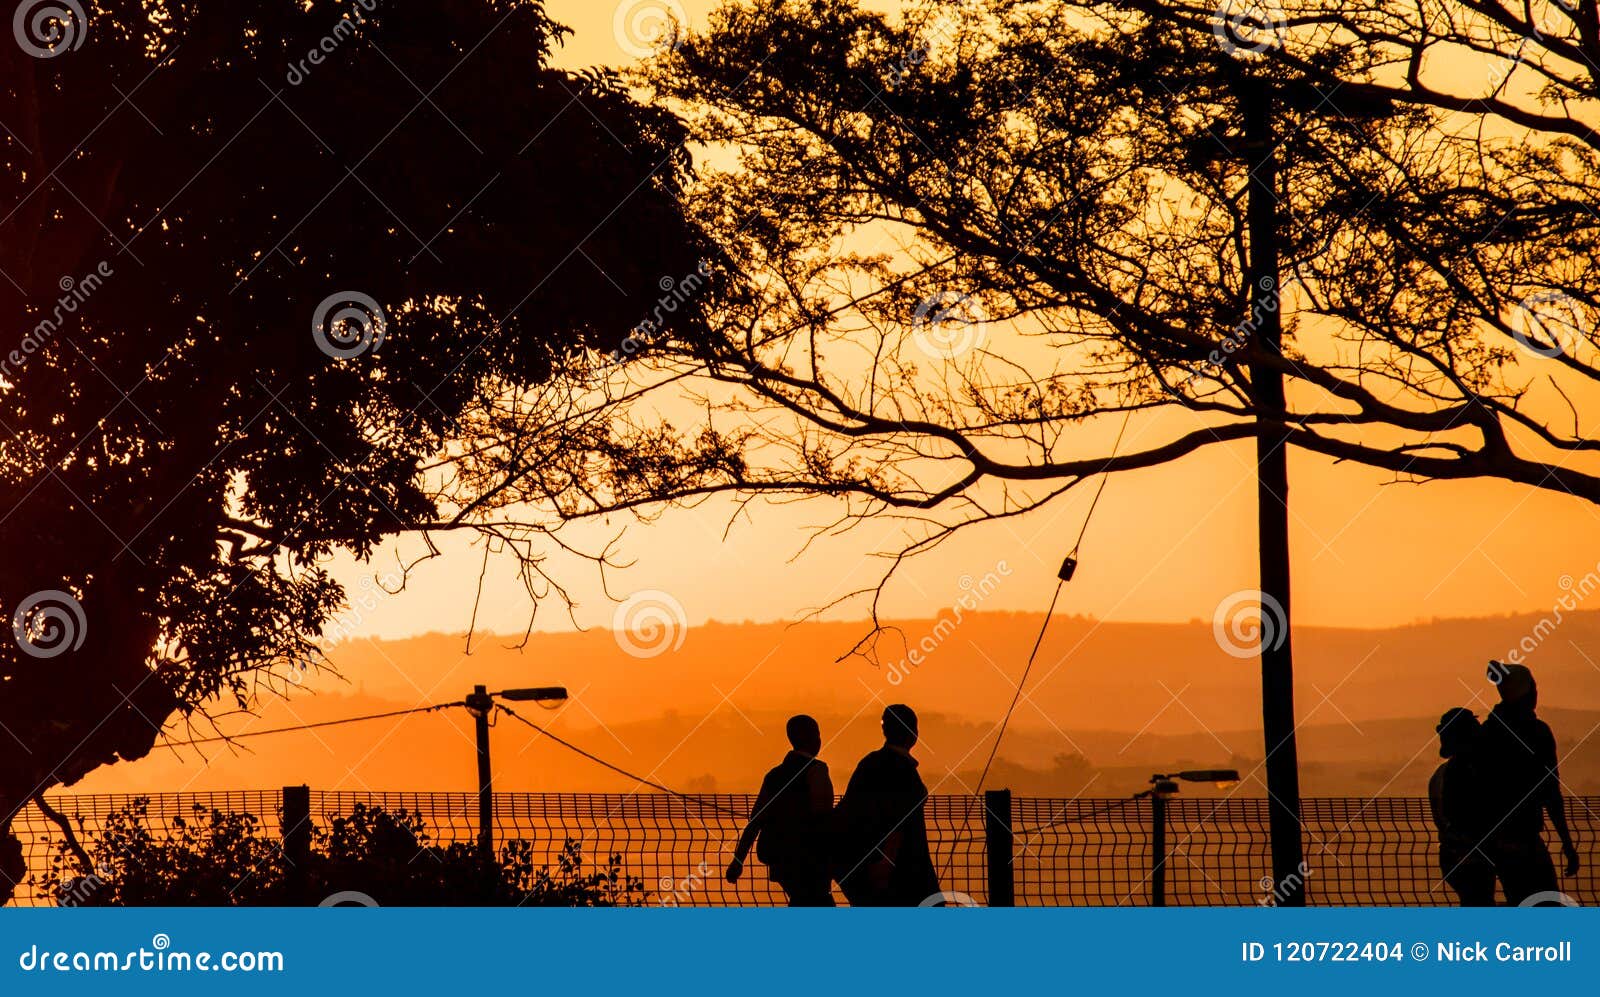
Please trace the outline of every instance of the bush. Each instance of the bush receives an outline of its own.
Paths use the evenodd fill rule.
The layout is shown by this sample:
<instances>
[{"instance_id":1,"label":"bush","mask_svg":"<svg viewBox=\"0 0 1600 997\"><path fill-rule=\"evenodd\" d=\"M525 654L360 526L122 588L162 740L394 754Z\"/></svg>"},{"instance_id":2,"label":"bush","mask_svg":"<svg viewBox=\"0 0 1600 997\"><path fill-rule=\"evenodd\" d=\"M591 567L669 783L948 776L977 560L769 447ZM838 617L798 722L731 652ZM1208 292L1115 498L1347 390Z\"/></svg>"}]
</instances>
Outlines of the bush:
<instances>
[{"instance_id":1,"label":"bush","mask_svg":"<svg viewBox=\"0 0 1600 997\"><path fill-rule=\"evenodd\" d=\"M56 844L49 869L33 878L35 888L69 906L246 906L316 904L340 894L361 894L384 906L624 906L643 902L642 881L624 874L620 856L610 855L603 868L586 871L581 846L566 839L553 869L537 860L532 841L503 841L492 863L481 858L475 845L433 843L419 814L359 804L349 813L313 829L310 858L303 870L292 870L278 839L266 836L256 815L196 807L192 816L174 818L169 829L153 833L148 822L148 800L141 798L109 815L104 825L84 845L95 871L87 875L64 841Z\"/></svg>"}]
</instances>

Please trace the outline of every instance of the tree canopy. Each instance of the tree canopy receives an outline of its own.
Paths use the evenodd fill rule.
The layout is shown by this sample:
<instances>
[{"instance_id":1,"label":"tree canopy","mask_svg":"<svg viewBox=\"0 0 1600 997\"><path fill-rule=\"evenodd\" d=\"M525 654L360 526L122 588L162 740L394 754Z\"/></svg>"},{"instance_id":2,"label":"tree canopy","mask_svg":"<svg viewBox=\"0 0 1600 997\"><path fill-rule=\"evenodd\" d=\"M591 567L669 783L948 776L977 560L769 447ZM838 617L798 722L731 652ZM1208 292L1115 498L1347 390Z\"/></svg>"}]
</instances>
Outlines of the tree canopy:
<instances>
[{"instance_id":1,"label":"tree canopy","mask_svg":"<svg viewBox=\"0 0 1600 997\"><path fill-rule=\"evenodd\" d=\"M1033 510L1093 474L1160 464L1220 443L1255 437L1264 419L1300 450L1391 471L1401 480L1490 477L1600 500L1596 444L1579 413L1594 402L1597 225L1589 194L1600 164L1558 126L1534 135L1479 128L1463 109L1405 97L1404 81L1383 85L1387 57L1356 35L1296 51L1273 21L1257 27L1182 3L910 3L891 16L847 0L730 3L646 71L645 80L686 116L707 160L686 194L751 293L716 303L711 332L689 343L660 337L639 363L619 370L601 358L569 371L586 392L607 389L614 414L606 433L535 464L506 446L485 445L474 457L522 497L555 496L564 515L648 508L718 492L842 497L841 524L876 515L914 518L913 553L966 525ZM1251 172L1245 114L1257 103L1273 118L1280 281L1255 287L1246 204ZM1277 312L1285 331L1281 352L1254 336L1265 308ZM1102 422L1132 414L1128 446L1113 454ZM1281 413L1261 393L1263 371L1286 383ZM615 457L644 450L658 457L644 475ZM666 396L692 400L692 414L661 418Z\"/></svg>"},{"instance_id":2,"label":"tree canopy","mask_svg":"<svg viewBox=\"0 0 1600 997\"><path fill-rule=\"evenodd\" d=\"M652 309L666 281L705 270L712 247L680 209L689 162L675 118L636 102L612 73L553 70L547 60L563 33L532 0L441 0L401 6L294 0L238 4L106 0L87 18L33 22L35 45L0 45L0 309L9 330L0 382L0 598L17 636L0 647L0 817L55 783L71 783L98 765L147 754L167 719L221 695L243 704L260 684L316 664L319 631L343 597L325 562L338 549L364 557L389 534L489 525L491 498L438 463L469 442L491 399L510 393L527 399L575 349L613 350ZM693 311L663 316L663 327L692 339Z\"/></svg>"}]
</instances>

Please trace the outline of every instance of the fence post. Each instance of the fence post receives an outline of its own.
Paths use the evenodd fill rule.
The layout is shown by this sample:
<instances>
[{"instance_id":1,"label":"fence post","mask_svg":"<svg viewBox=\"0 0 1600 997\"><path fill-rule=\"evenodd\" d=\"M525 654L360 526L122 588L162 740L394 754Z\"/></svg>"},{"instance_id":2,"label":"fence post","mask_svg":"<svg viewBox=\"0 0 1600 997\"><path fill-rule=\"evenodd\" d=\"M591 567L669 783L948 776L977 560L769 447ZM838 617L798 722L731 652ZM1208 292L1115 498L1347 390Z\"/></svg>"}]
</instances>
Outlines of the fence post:
<instances>
[{"instance_id":1,"label":"fence post","mask_svg":"<svg viewBox=\"0 0 1600 997\"><path fill-rule=\"evenodd\" d=\"M988 880L988 903L990 907L1011 907L1015 904L1014 881L1014 834L1012 824L1012 793L1008 790L990 790L985 792L985 838Z\"/></svg>"},{"instance_id":2,"label":"fence post","mask_svg":"<svg viewBox=\"0 0 1600 997\"><path fill-rule=\"evenodd\" d=\"M1150 905L1154 907L1166 907L1167 817L1166 812L1167 804L1166 797L1159 789L1150 796L1152 809L1151 856L1152 865L1150 877Z\"/></svg>"},{"instance_id":3,"label":"fence post","mask_svg":"<svg viewBox=\"0 0 1600 997\"><path fill-rule=\"evenodd\" d=\"M281 796L282 804L281 837L286 863L286 882L290 904L306 903L306 875L309 862L312 829L310 811L309 787L304 785L282 787Z\"/></svg>"}]
</instances>

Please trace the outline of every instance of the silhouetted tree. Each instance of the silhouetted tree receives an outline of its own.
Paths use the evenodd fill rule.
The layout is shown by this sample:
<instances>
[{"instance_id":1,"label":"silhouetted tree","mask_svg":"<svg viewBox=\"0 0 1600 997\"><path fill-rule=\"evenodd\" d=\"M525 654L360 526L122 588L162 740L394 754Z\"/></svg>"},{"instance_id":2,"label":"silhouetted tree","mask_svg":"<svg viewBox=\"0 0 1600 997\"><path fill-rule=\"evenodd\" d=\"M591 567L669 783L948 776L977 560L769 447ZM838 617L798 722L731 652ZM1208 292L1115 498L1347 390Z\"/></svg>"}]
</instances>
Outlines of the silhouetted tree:
<instances>
[{"instance_id":1,"label":"silhouetted tree","mask_svg":"<svg viewBox=\"0 0 1600 997\"><path fill-rule=\"evenodd\" d=\"M970 524L1028 513L1094 474L1162 464L1214 444L1254 439L1273 511L1263 511L1263 587L1288 615L1285 447L1387 470L1404 480L1493 477L1600 501L1600 471L1580 458L1599 448L1567 405L1593 373L1597 217L1584 206L1594 175L1592 150L1551 139L1578 126L1557 121L1540 141L1460 127L1469 102L1404 97L1405 82L1380 87L1395 54L1365 40L1359 15L1341 21L1349 34L1294 53L1294 31L1341 18L1331 2L1279 19L1211 3L910 3L894 18L845 0L727 4L704 36L685 38L647 77L692 116L696 136L737 164L702 176L693 197L756 293L716 314L716 333L685 344L657 338L641 364L619 371L593 361L575 372L587 392L604 382L614 401L611 433L536 464L505 444L479 448L473 458L523 496L557 495L566 516L646 509L716 493L839 496L839 527L865 518L906 517L913 537L888 570ZM1287 807L1294 801L1292 682L1285 643L1264 660L1270 792ZM658 416L665 394L691 397L702 414L678 430ZM1139 413L1128 446L1113 454L1100 416ZM1373 31L1407 39L1409 13L1397 7ZM1583 91L1577 84L1547 98L1572 104ZM1276 864L1284 878L1297 866L1285 848ZM661 458L636 474L640 447Z\"/></svg>"},{"instance_id":2,"label":"silhouetted tree","mask_svg":"<svg viewBox=\"0 0 1600 997\"><path fill-rule=\"evenodd\" d=\"M0 653L0 899L21 870L9 818L27 799L107 763L146 755L166 722L220 696L244 705L258 687L315 666L318 633L343 596L323 564L340 549L365 558L384 537L414 530L482 530L525 551L528 585L540 586L536 526L504 524L491 486L453 476L439 458L472 449L472 436L498 397L515 396L528 419L561 418L529 401L565 354L589 346L611 349L651 312L665 282L691 274L708 286L707 248L677 199L689 162L675 118L635 102L610 73L555 71L546 62L562 31L533 0L438 0L400 5L300 0L237 3L100 0L85 19L21 18L30 33L0 46L0 316L0 606L17 631ZM689 308L657 317L661 327L692 338Z\"/></svg>"}]
</instances>

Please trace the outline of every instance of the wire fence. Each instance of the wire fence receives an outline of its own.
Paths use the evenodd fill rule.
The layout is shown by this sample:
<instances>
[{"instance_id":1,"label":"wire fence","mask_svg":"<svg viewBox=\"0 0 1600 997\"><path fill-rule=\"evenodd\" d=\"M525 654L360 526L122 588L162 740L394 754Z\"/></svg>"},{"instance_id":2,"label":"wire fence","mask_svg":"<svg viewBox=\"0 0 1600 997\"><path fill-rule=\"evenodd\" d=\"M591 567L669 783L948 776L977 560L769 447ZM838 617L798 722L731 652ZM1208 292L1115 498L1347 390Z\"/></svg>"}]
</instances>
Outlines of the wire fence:
<instances>
[{"instance_id":1,"label":"wire fence","mask_svg":"<svg viewBox=\"0 0 1600 997\"><path fill-rule=\"evenodd\" d=\"M927 807L929 836L943 888L989 904L995 875L1009 879L1016 905L1146 905L1152 900L1154 810L1150 800L1016 798L1002 829L986 818L984 800L963 796L934 796ZM755 797L741 794L511 794L494 796L495 841L522 840L553 867L567 841L576 842L591 863L619 856L624 874L642 880L647 904L674 906L757 906L783 903L782 893L753 859L739 883L730 885L722 875ZM1456 901L1438 870L1437 845L1425 798L1316 798L1303 801L1307 902L1319 905L1446 905ZM1171 905L1255 905L1272 895L1267 800L1251 798L1200 799L1166 799L1164 900ZM145 826L158 839L205 810L253 814L267 837L279 835L282 795L270 791L130 795L66 795L49 798L90 851L110 815L145 800ZM310 797L312 821L323 826L361 804L420 816L434 845L473 841L478 837L478 797L470 793L369 793L312 791ZM59 854L60 828L32 804L16 815L12 827L23 843L31 876L17 891L13 904L37 907L55 902L40 885L39 876ZM1570 798L1568 813L1584 862L1579 876L1561 880L1561 889L1578 904L1600 904L1600 797ZM989 861L1009 847L1011 863Z\"/></svg>"}]
</instances>

